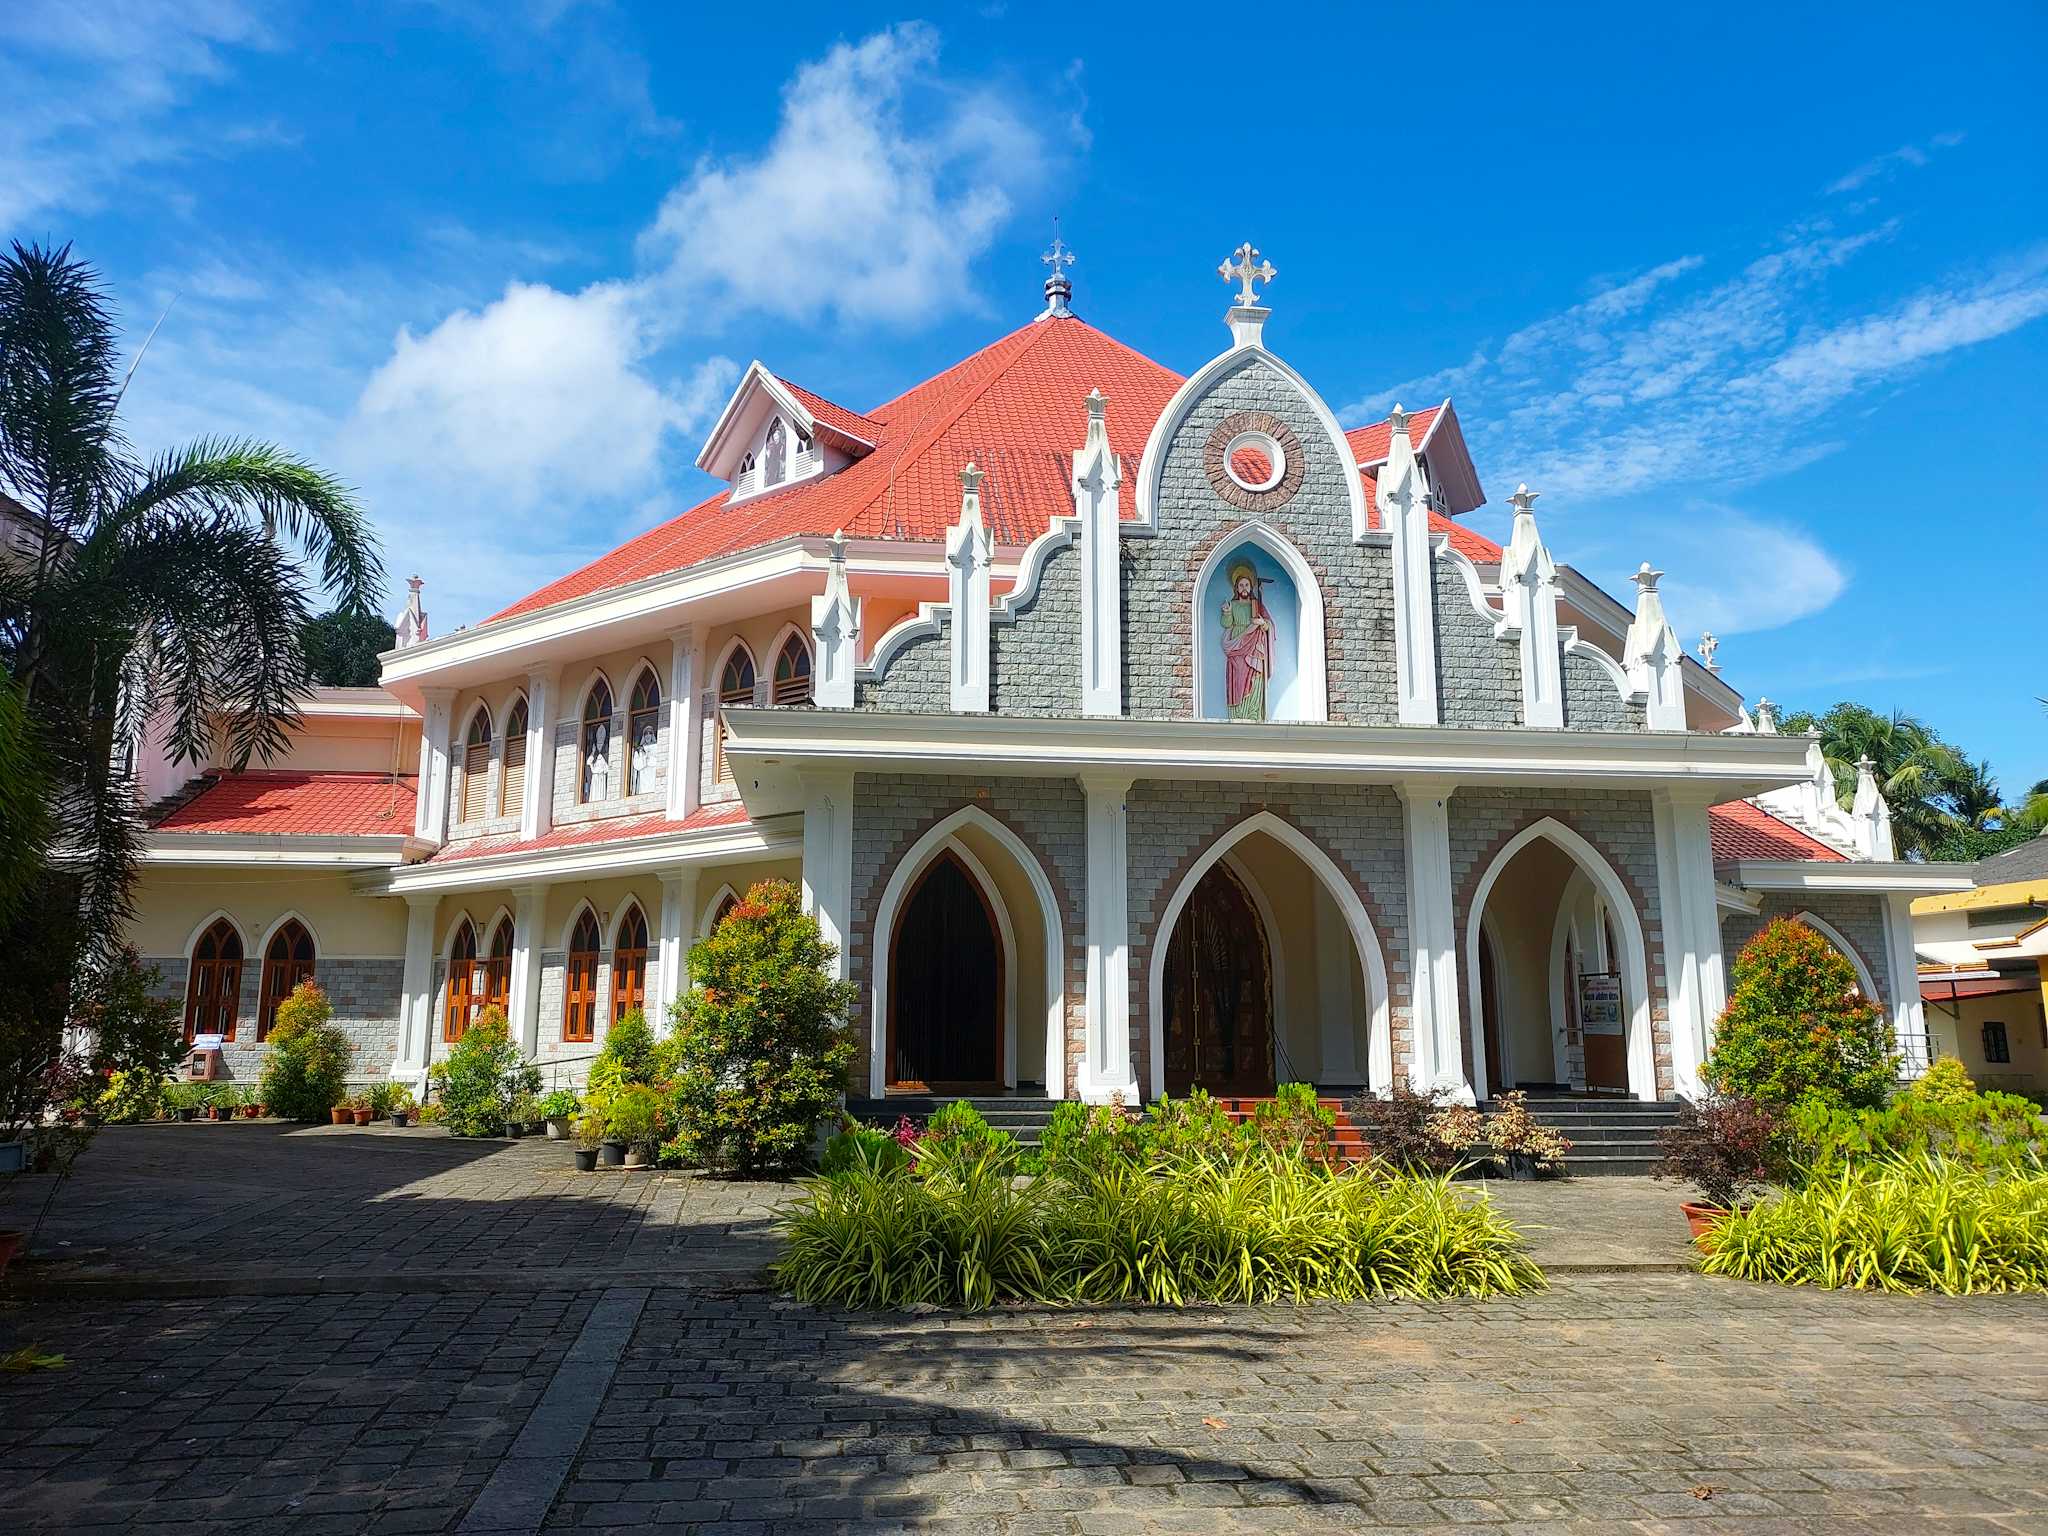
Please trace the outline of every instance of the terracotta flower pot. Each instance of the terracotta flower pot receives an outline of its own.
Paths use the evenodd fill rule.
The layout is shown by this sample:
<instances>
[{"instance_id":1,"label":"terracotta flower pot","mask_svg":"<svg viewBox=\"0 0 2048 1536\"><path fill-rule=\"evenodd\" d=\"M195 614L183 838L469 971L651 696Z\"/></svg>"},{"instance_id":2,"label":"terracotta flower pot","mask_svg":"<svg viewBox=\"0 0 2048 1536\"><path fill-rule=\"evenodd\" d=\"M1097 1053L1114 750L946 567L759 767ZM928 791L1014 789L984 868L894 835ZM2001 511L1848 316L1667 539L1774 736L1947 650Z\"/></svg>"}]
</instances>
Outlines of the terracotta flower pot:
<instances>
[{"instance_id":1,"label":"terracotta flower pot","mask_svg":"<svg viewBox=\"0 0 2048 1536\"><path fill-rule=\"evenodd\" d=\"M1697 1202L1681 1201L1681 1206L1689 1225L1691 1237L1696 1241L1710 1236L1718 1223L1730 1213L1727 1208Z\"/></svg>"},{"instance_id":2,"label":"terracotta flower pot","mask_svg":"<svg viewBox=\"0 0 2048 1536\"><path fill-rule=\"evenodd\" d=\"M242 1114L244 1119L254 1119L259 1117L261 1113L261 1105L250 1103L242 1106Z\"/></svg>"},{"instance_id":3,"label":"terracotta flower pot","mask_svg":"<svg viewBox=\"0 0 2048 1536\"><path fill-rule=\"evenodd\" d=\"M339 1126L350 1124L352 1120L352 1112L347 1108L337 1105L332 1108L331 1113L332 1124Z\"/></svg>"},{"instance_id":4,"label":"terracotta flower pot","mask_svg":"<svg viewBox=\"0 0 2048 1536\"><path fill-rule=\"evenodd\" d=\"M372 1113L368 1107L354 1109L352 1113L354 1124L360 1127L366 1127L371 1123Z\"/></svg>"}]
</instances>

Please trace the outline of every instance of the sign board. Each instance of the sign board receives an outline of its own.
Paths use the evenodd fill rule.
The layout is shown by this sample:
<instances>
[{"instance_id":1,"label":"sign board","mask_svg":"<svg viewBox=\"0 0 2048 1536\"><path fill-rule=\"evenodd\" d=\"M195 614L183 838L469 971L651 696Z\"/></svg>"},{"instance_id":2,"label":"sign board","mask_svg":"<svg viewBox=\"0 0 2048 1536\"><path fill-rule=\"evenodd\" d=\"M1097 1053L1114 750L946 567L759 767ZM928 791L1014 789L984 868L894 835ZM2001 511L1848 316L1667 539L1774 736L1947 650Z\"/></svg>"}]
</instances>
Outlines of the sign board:
<instances>
[{"instance_id":1,"label":"sign board","mask_svg":"<svg viewBox=\"0 0 2048 1536\"><path fill-rule=\"evenodd\" d=\"M1578 978L1580 1023L1583 1030L1596 1033L1615 1033L1622 1029L1621 977L1618 971L1582 973Z\"/></svg>"},{"instance_id":2,"label":"sign board","mask_svg":"<svg viewBox=\"0 0 2048 1536\"><path fill-rule=\"evenodd\" d=\"M195 1034L192 1041L191 1049L195 1051L220 1051L225 1043L225 1037L217 1033L211 1034Z\"/></svg>"}]
</instances>

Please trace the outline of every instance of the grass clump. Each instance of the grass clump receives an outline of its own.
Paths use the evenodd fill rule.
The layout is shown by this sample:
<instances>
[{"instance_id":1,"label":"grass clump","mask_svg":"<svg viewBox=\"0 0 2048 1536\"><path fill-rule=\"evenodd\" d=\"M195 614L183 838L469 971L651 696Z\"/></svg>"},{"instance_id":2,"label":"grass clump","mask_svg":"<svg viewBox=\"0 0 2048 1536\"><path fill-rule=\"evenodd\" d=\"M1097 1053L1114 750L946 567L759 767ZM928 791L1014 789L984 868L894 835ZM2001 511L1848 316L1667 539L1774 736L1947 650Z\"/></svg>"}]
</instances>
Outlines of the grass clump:
<instances>
[{"instance_id":1,"label":"grass clump","mask_svg":"<svg viewBox=\"0 0 2048 1536\"><path fill-rule=\"evenodd\" d=\"M1745 1209L1730 1211L1717 1225L1701 1262L1706 1273L1781 1284L1900 1291L1934 1290L1948 1295L2048 1291L2048 1173L2001 1172L1920 1151L1912 1154L1837 1163L1798 1186Z\"/></svg>"},{"instance_id":2,"label":"grass clump","mask_svg":"<svg viewBox=\"0 0 2048 1536\"><path fill-rule=\"evenodd\" d=\"M1340 1170L1315 1157L1250 1142L1221 1157L1199 1154L1166 1160L1107 1154L1099 1140L1031 1178L1017 1179L1001 1149L917 1161L911 1168L885 1172L866 1162L839 1176L814 1180L782 1222L788 1248L776 1267L777 1282L798 1299L866 1308L933 1305L981 1310L999 1301L1184 1305L1199 1301L1252 1302L1507 1294L1541 1288L1543 1279L1512 1226L1485 1200L1466 1200L1443 1178L1371 1168Z\"/></svg>"}]
</instances>

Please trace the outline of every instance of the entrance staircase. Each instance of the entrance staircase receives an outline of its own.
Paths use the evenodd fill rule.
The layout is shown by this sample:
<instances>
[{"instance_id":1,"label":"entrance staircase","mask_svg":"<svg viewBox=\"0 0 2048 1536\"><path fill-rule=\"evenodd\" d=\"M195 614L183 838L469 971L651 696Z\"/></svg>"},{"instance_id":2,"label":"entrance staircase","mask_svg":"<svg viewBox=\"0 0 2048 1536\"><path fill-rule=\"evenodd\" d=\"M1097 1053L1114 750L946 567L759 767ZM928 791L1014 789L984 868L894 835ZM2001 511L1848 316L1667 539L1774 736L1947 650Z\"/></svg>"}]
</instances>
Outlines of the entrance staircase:
<instances>
[{"instance_id":1,"label":"entrance staircase","mask_svg":"<svg viewBox=\"0 0 2048 1536\"><path fill-rule=\"evenodd\" d=\"M1567 1174L1578 1177L1649 1174L1662 1155L1657 1136L1675 1121L1679 1106L1674 1102L1647 1102L1621 1097L1539 1097L1531 1093L1524 1103L1536 1121L1559 1130L1572 1144L1563 1165ZM1498 1106L1490 1102L1480 1107L1488 1113Z\"/></svg>"},{"instance_id":2,"label":"entrance staircase","mask_svg":"<svg viewBox=\"0 0 2048 1536\"><path fill-rule=\"evenodd\" d=\"M1048 1097L1008 1095L982 1097L938 1094L919 1094L847 1100L846 1112L859 1122L892 1131L902 1116L907 1116L920 1127L938 1110L948 1104L963 1101L972 1106L992 1128L1008 1131L1021 1146L1036 1146L1051 1117L1056 1102Z\"/></svg>"},{"instance_id":3,"label":"entrance staircase","mask_svg":"<svg viewBox=\"0 0 2048 1536\"><path fill-rule=\"evenodd\" d=\"M1364 1136L1345 1111L1343 1100L1335 1098L1318 1098L1319 1106L1334 1113L1336 1122L1332 1148L1336 1160L1346 1165L1363 1163L1370 1154ZM1223 1097L1216 1101L1234 1122L1241 1124L1251 1120L1260 1106L1272 1100L1253 1097Z\"/></svg>"}]
</instances>

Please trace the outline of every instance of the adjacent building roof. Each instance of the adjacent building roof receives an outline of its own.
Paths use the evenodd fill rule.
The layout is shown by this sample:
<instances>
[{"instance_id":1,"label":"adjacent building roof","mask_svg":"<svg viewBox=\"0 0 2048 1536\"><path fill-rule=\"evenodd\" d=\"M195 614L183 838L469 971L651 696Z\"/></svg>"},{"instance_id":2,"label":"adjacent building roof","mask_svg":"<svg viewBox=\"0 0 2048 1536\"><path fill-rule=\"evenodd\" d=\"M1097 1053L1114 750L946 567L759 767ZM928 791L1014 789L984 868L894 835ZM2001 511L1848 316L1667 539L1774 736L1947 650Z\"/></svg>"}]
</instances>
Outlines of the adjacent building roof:
<instances>
[{"instance_id":1,"label":"adjacent building roof","mask_svg":"<svg viewBox=\"0 0 2048 1536\"><path fill-rule=\"evenodd\" d=\"M1711 807L1708 812L1713 861L1717 864L1745 860L1806 860L1848 862L1842 853L1746 800Z\"/></svg>"},{"instance_id":2,"label":"adjacent building roof","mask_svg":"<svg viewBox=\"0 0 2048 1536\"><path fill-rule=\"evenodd\" d=\"M205 774L193 792L182 796L154 822L156 832L187 834L262 834L284 836L410 836L414 828L416 781L412 776L334 771L248 770Z\"/></svg>"},{"instance_id":3,"label":"adjacent building roof","mask_svg":"<svg viewBox=\"0 0 2048 1536\"><path fill-rule=\"evenodd\" d=\"M537 838L522 839L515 833L455 840L439 848L427 862L447 864L493 855L541 852L719 827L743 825L749 820L745 805L737 800L701 807L686 818L674 819L661 813L611 818L554 828Z\"/></svg>"},{"instance_id":4,"label":"adjacent building roof","mask_svg":"<svg viewBox=\"0 0 2048 1536\"><path fill-rule=\"evenodd\" d=\"M1076 317L1062 315L1030 323L900 396L864 414L851 411L778 377L819 421L876 447L833 475L806 479L731 506L722 492L493 615L502 619L792 537L886 538L938 542L959 516L959 470L971 458L988 474L981 490L982 515L997 543L1020 547L1043 533L1055 517L1072 515L1071 460L1086 431L1079 401L1093 387L1107 395L1110 445L1134 470L1152 429L1183 378ZM1474 559L1498 560L1499 548L1446 518L1432 518L1432 526ZM1348 434L1354 443L1376 441L1383 460L1389 431L1384 422ZM1410 440L1422 442L1440 407L1410 416Z\"/></svg>"},{"instance_id":5,"label":"adjacent building roof","mask_svg":"<svg viewBox=\"0 0 2048 1536\"><path fill-rule=\"evenodd\" d=\"M2043 835L1978 862L1972 872L1979 887L2048 879L2048 835Z\"/></svg>"}]
</instances>

